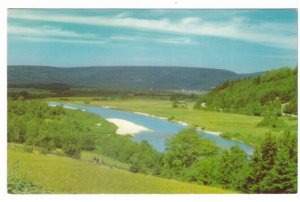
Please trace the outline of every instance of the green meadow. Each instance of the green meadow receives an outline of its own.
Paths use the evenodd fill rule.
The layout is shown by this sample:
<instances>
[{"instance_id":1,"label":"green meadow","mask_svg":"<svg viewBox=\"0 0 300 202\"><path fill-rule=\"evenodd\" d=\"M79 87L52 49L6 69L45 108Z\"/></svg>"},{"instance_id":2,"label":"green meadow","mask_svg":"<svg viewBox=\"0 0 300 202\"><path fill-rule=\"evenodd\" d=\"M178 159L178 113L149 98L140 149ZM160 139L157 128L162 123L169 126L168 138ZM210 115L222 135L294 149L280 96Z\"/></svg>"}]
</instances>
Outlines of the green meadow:
<instances>
[{"instance_id":1,"label":"green meadow","mask_svg":"<svg viewBox=\"0 0 300 202\"><path fill-rule=\"evenodd\" d=\"M214 187L186 183L143 174L134 173L121 169L104 165L96 165L93 163L86 160L94 154L83 153L83 159L74 159L66 157L57 156L52 154L40 154L34 151L30 153L21 150L15 145L8 144L8 166L9 172L14 171L19 178L24 177L38 186L40 186L52 193L62 194L73 193L83 194L116 193L120 194L123 193L165 193L163 194L172 193L236 193L236 192Z\"/></svg>"}]
</instances>

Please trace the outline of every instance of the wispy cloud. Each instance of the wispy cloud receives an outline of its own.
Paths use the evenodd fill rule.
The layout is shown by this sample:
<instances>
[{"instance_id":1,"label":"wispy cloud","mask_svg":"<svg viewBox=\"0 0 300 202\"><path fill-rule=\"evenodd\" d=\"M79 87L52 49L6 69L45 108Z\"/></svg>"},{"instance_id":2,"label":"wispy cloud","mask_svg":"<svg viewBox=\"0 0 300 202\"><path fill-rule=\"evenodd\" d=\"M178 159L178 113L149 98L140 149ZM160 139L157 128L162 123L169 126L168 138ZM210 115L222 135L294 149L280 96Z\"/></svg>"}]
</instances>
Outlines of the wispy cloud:
<instances>
[{"instance_id":1,"label":"wispy cloud","mask_svg":"<svg viewBox=\"0 0 300 202\"><path fill-rule=\"evenodd\" d=\"M42 36L46 36L65 37L86 38L97 38L97 35L89 33L78 33L73 31L62 29L55 27L46 26L34 27L29 27L17 25L8 25L8 33L11 34L15 35Z\"/></svg>"},{"instance_id":2,"label":"wispy cloud","mask_svg":"<svg viewBox=\"0 0 300 202\"><path fill-rule=\"evenodd\" d=\"M96 34L88 33L80 33L68 30L55 27L44 26L36 27L27 27L19 25L8 25L8 33L13 36L19 36L16 38L36 42L49 42L72 43L78 43L95 44L97 45L117 41L134 41L156 43L160 43L176 45L195 45L198 43L193 41L187 37L154 37L138 36L120 35L116 35L105 37ZM69 38L67 39L60 39L62 38ZM68 39L72 37L74 39Z\"/></svg>"},{"instance_id":3,"label":"wispy cloud","mask_svg":"<svg viewBox=\"0 0 300 202\"><path fill-rule=\"evenodd\" d=\"M107 43L107 41L103 40L104 41L98 40L90 40L68 39L51 38L43 37L33 37L27 36L23 37L17 36L12 37L15 39L23 40L27 41L40 43L45 42L65 43L76 44L89 44L98 45L102 45Z\"/></svg>"},{"instance_id":4,"label":"wispy cloud","mask_svg":"<svg viewBox=\"0 0 300 202\"><path fill-rule=\"evenodd\" d=\"M233 17L225 21L205 21L198 17L187 17L176 21L165 18L157 19L144 19L128 16L126 13L119 16L88 16L43 14L24 12L25 11L9 10L9 18L28 20L53 22L72 23L99 26L103 26L122 27L126 28L158 32L165 32L188 35L211 36L227 38L235 40L241 40L260 44L270 46L291 49L297 49L297 42L296 25L291 23L281 24L283 23L267 23L263 22L259 23L250 23L247 19L238 17Z\"/></svg>"}]
</instances>

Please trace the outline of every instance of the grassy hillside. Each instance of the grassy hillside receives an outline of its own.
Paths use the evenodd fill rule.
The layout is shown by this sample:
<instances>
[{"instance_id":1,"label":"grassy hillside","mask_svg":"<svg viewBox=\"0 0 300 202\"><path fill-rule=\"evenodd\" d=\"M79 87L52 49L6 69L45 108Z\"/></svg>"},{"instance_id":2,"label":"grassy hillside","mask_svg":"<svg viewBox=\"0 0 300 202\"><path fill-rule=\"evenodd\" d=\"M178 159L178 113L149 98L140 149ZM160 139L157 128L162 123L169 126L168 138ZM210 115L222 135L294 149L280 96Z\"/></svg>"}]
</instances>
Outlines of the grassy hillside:
<instances>
[{"instance_id":1,"label":"grassy hillside","mask_svg":"<svg viewBox=\"0 0 300 202\"><path fill-rule=\"evenodd\" d=\"M240 75L230 71L218 69L199 68L179 67L155 67L149 66L131 67L127 66L101 67L89 67L67 68L62 68L38 66L8 66L8 85L36 86L46 86L54 88L63 88L67 89L71 87L96 87L103 90L105 89L114 90L179 90L183 89L190 90L208 90L217 85L227 80L242 78L248 76L243 74Z\"/></svg>"},{"instance_id":2,"label":"grassy hillside","mask_svg":"<svg viewBox=\"0 0 300 202\"><path fill-rule=\"evenodd\" d=\"M68 98L67 102L82 104L88 103L92 105L105 106L111 106L115 108L132 111L142 112L154 115L173 119L175 121L183 121L193 125L198 126L211 131L218 131L232 135L232 137L245 142L246 143L256 146L260 144L263 140L265 135L268 131L271 131L273 135L277 136L282 134L282 130L278 128L274 128L267 126L257 127L257 124L261 122L264 119L262 117L239 114L201 110L193 110L194 101L187 104L187 108L173 108L171 101L151 99L136 99L108 100L110 101L102 100L93 100L92 98L84 97L77 98L73 97L74 98ZM278 119L283 121L286 125L293 133L297 133L297 118L287 117L279 117ZM57 98L52 98L51 100L64 101Z\"/></svg>"},{"instance_id":3,"label":"grassy hillside","mask_svg":"<svg viewBox=\"0 0 300 202\"><path fill-rule=\"evenodd\" d=\"M261 116L270 113L279 115L283 112L293 114L297 114L297 69L285 68L281 68L267 72L262 75L257 77L225 82L217 87L208 94L204 96L201 96L195 107L200 108L218 111L222 111L240 113Z\"/></svg>"},{"instance_id":4,"label":"grassy hillside","mask_svg":"<svg viewBox=\"0 0 300 202\"><path fill-rule=\"evenodd\" d=\"M52 155L44 155L19 151L9 147L8 152L8 167L10 171L14 169L18 176L24 175L35 184L44 188L53 193L137 193L234 193L223 189L197 185L175 181L147 175L139 174L135 174L122 170L105 166L100 166L87 162L64 157L60 157Z\"/></svg>"}]
</instances>

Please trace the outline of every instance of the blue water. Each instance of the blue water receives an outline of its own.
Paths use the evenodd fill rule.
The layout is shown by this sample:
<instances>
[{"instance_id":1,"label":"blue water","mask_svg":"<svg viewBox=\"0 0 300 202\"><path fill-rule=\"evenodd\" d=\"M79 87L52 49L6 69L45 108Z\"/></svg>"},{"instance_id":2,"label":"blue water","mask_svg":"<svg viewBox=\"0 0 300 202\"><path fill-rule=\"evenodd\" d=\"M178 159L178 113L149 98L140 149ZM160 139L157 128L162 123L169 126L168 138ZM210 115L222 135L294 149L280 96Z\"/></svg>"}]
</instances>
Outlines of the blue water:
<instances>
[{"instance_id":1,"label":"blue water","mask_svg":"<svg viewBox=\"0 0 300 202\"><path fill-rule=\"evenodd\" d=\"M154 117L144 115L115 109L102 107L90 106L75 104L69 104L54 102L49 102L49 106L65 105L63 106L84 110L91 113L98 115L106 119L111 118L121 119L126 120L145 127L152 131L141 132L133 136L133 140L137 142L144 140L148 141L156 150L161 152L165 151L165 141L172 136L176 134L186 127L189 127L178 123L171 122L167 120L161 119ZM221 137L205 132L198 130L198 132L202 134L204 138L215 141L218 146L224 149L228 149L233 146L237 146L244 150L249 156L254 152L254 148L244 143L232 140L225 139Z\"/></svg>"}]
</instances>

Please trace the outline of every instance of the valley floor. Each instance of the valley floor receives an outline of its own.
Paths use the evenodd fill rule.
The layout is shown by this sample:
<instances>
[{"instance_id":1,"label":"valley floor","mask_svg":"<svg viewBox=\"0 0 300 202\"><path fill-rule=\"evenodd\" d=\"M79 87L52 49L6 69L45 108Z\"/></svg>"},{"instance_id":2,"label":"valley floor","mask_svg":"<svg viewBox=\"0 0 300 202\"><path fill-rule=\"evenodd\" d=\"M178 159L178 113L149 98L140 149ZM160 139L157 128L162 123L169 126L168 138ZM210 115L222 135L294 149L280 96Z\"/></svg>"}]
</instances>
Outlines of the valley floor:
<instances>
[{"instance_id":1,"label":"valley floor","mask_svg":"<svg viewBox=\"0 0 300 202\"><path fill-rule=\"evenodd\" d=\"M297 118L285 116L279 118L286 124L286 128L281 128L259 127L256 125L263 120L263 117L229 113L200 110L194 110L193 108L194 102L188 103L187 108L172 108L172 102L168 100L150 99L123 99L103 100L99 99L95 100L91 97L70 97L68 98L52 98L47 100L71 103L100 106L109 106L118 109L126 110L134 112L145 113L161 117L165 117L173 121L179 121L187 123L191 125L196 126L209 131L219 131L223 133L226 133L227 137L241 141L253 146L258 146L263 140L267 132L271 131L273 135L277 136L282 134L283 130L287 129L297 134Z\"/></svg>"}]
</instances>

